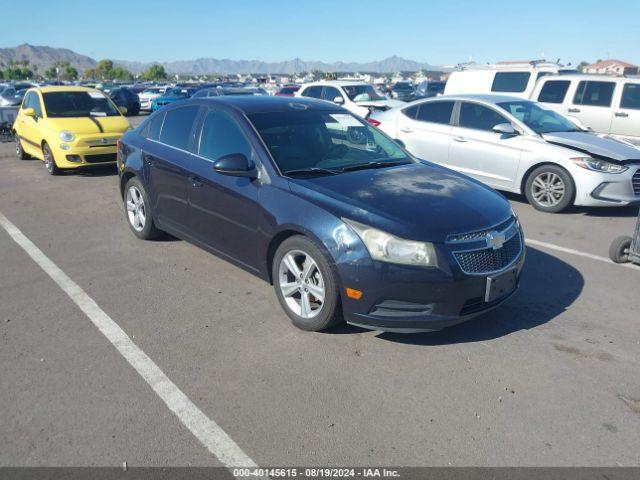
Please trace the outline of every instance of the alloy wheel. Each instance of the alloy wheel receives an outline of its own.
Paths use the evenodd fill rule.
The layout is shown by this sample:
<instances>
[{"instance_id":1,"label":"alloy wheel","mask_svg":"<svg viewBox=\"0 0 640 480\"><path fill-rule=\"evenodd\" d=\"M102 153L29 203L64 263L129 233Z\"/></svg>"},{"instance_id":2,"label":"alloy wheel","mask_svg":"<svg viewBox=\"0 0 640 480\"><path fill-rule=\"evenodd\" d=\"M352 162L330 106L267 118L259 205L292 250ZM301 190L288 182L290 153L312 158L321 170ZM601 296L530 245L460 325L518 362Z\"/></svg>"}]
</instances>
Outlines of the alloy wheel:
<instances>
[{"instance_id":1,"label":"alloy wheel","mask_svg":"<svg viewBox=\"0 0 640 480\"><path fill-rule=\"evenodd\" d=\"M132 185L127 191L126 196L126 207L128 220L135 231L140 232L144 229L146 221L146 211L143 196L136 186Z\"/></svg>"},{"instance_id":2,"label":"alloy wheel","mask_svg":"<svg viewBox=\"0 0 640 480\"><path fill-rule=\"evenodd\" d=\"M317 316L323 308L325 299L325 288L323 276L315 260L307 253L300 250L293 250L286 253L280 262L278 284L283 297L288 307L298 316L307 319Z\"/></svg>"},{"instance_id":3,"label":"alloy wheel","mask_svg":"<svg viewBox=\"0 0 640 480\"><path fill-rule=\"evenodd\" d=\"M536 202L545 207L552 207L557 205L561 202L565 195L565 184L562 178L554 172L543 172L535 177L531 185L531 193Z\"/></svg>"},{"instance_id":4,"label":"alloy wheel","mask_svg":"<svg viewBox=\"0 0 640 480\"><path fill-rule=\"evenodd\" d=\"M45 148L44 151L44 163L45 167L49 172L53 172L54 160L51 152L49 148Z\"/></svg>"},{"instance_id":5,"label":"alloy wheel","mask_svg":"<svg viewBox=\"0 0 640 480\"><path fill-rule=\"evenodd\" d=\"M18 158L21 158L23 154L22 151L22 147L19 139L16 136L15 143L15 151Z\"/></svg>"}]
</instances>

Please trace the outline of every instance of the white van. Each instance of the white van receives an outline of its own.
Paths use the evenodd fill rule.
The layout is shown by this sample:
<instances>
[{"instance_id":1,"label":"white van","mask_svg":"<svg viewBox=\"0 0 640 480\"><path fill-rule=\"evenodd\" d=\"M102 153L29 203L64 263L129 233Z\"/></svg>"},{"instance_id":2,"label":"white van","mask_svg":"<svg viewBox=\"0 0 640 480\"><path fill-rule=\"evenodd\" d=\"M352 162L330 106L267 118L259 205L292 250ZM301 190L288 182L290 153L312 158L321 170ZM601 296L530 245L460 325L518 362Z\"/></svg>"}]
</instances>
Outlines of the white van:
<instances>
[{"instance_id":1,"label":"white van","mask_svg":"<svg viewBox=\"0 0 640 480\"><path fill-rule=\"evenodd\" d=\"M525 98L530 98L538 79L544 76L558 74L562 67L556 63L538 62L531 63L484 65L473 65L451 73L447 81L444 92L445 95L498 93Z\"/></svg>"},{"instance_id":2,"label":"white van","mask_svg":"<svg viewBox=\"0 0 640 480\"><path fill-rule=\"evenodd\" d=\"M608 134L615 137L623 139L640 146L640 78L626 77L612 77L601 75L586 75L579 74L575 75L550 76L540 80L531 95L531 99L572 119L584 127L592 129L596 133Z\"/></svg>"}]
</instances>

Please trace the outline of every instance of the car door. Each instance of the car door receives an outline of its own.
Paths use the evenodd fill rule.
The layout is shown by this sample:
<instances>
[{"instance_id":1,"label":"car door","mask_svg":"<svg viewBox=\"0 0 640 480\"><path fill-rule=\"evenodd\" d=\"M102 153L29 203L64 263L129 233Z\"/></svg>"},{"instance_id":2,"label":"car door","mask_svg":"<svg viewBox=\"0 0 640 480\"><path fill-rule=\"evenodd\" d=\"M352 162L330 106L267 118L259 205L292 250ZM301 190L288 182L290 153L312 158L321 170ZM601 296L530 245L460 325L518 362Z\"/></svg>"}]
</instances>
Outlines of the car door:
<instances>
[{"instance_id":1,"label":"car door","mask_svg":"<svg viewBox=\"0 0 640 480\"><path fill-rule=\"evenodd\" d=\"M572 100L571 104L567 106L565 114L577 118L583 126L589 128L598 133L608 133L611 127L612 115L611 110L613 97L616 85L616 81L589 81L585 80L579 82Z\"/></svg>"},{"instance_id":2,"label":"car door","mask_svg":"<svg viewBox=\"0 0 640 480\"><path fill-rule=\"evenodd\" d=\"M257 268L257 230L259 206L257 201L261 182L257 179L223 175L213 170L214 162L225 155L241 153L254 163L259 162L248 138L250 131L228 112L220 108L208 107L204 114L198 135L196 153L190 168L189 181L189 227L196 239L217 251L252 269Z\"/></svg>"},{"instance_id":3,"label":"car door","mask_svg":"<svg viewBox=\"0 0 640 480\"><path fill-rule=\"evenodd\" d=\"M405 145L408 151L419 158L443 165L448 167L449 159L449 148L451 143L452 115L455 101L439 100L425 102L403 109L398 115L397 136Z\"/></svg>"},{"instance_id":4,"label":"car door","mask_svg":"<svg viewBox=\"0 0 640 480\"><path fill-rule=\"evenodd\" d=\"M188 169L191 158L189 150L193 145L193 138L195 123L200 107L195 105L191 105L171 109L155 116L149 124L144 147L143 156L145 167L148 173L148 181L150 188L150 198L156 218L161 224L182 232L186 232L187 206L187 183Z\"/></svg>"},{"instance_id":5,"label":"car door","mask_svg":"<svg viewBox=\"0 0 640 480\"><path fill-rule=\"evenodd\" d=\"M620 82L619 87L622 87L616 96L614 102L613 116L610 131L611 134L623 137L628 139L636 144L640 145L640 82L629 82Z\"/></svg>"},{"instance_id":6,"label":"car door","mask_svg":"<svg viewBox=\"0 0 640 480\"><path fill-rule=\"evenodd\" d=\"M42 132L40 131L43 114L39 97L35 91L29 91L24 97L23 102L16 119L19 125L17 130L22 142L23 149L28 153L38 156L42 155L40 147L42 136ZM35 112L35 117L28 116L23 113L26 108L33 108Z\"/></svg>"},{"instance_id":7,"label":"car door","mask_svg":"<svg viewBox=\"0 0 640 480\"><path fill-rule=\"evenodd\" d=\"M490 106L468 101L461 101L459 105L457 114L452 129L452 140L449 152L449 160L448 165L452 168L469 175L493 187L511 189L514 185L520 159L522 146L522 138L518 135L506 135L494 132L493 127L502 123L512 123L508 118Z\"/></svg>"}]
</instances>

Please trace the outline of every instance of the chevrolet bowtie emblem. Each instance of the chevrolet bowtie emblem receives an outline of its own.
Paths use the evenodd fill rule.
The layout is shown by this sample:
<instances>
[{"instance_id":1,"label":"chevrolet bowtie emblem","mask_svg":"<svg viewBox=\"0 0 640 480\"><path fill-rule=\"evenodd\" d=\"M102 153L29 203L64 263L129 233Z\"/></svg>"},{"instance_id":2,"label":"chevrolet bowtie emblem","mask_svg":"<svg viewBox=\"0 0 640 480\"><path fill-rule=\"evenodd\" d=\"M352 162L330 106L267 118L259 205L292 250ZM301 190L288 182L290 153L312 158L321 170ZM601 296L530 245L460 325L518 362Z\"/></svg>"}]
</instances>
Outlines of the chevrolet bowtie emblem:
<instances>
[{"instance_id":1,"label":"chevrolet bowtie emblem","mask_svg":"<svg viewBox=\"0 0 640 480\"><path fill-rule=\"evenodd\" d=\"M485 236L486 243L488 248L492 248L495 250L500 249L504 244L506 240L505 235L496 231L492 231Z\"/></svg>"}]
</instances>

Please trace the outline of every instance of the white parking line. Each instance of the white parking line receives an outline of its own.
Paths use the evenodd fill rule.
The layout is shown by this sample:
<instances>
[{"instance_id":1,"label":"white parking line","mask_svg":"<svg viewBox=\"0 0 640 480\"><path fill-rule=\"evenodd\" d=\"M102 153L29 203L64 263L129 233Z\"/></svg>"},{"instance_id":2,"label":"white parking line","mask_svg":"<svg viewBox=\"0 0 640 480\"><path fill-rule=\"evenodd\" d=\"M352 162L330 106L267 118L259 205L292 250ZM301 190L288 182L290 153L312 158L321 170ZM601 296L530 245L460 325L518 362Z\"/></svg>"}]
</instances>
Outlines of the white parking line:
<instances>
[{"instance_id":1,"label":"white parking line","mask_svg":"<svg viewBox=\"0 0 640 480\"><path fill-rule=\"evenodd\" d=\"M10 221L0 211L0 224L12 238L57 284L85 314L92 322L149 385L175 415L210 452L227 467L257 467L253 461L227 434L217 423L206 416L164 373L99 306L91 297L53 262Z\"/></svg>"},{"instance_id":2,"label":"white parking line","mask_svg":"<svg viewBox=\"0 0 640 480\"><path fill-rule=\"evenodd\" d=\"M609 264L609 265L620 266L640 271L637 267L630 263L617 264L613 262L608 258L591 254L577 250L548 243L533 239L526 238L525 240L526 244L537 246L570 254L587 258Z\"/></svg>"}]
</instances>

